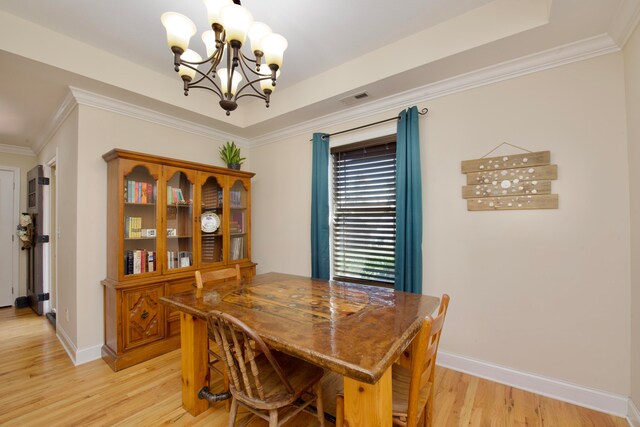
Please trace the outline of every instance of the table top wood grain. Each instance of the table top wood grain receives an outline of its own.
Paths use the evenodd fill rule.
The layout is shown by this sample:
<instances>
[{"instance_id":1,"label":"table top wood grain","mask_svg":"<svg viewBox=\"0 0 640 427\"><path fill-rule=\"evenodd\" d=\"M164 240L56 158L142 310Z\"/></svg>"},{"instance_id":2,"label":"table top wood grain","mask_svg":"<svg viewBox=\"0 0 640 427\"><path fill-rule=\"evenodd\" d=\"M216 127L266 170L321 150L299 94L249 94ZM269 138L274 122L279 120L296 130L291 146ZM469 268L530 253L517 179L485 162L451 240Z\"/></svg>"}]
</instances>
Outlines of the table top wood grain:
<instances>
[{"instance_id":1,"label":"table top wood grain","mask_svg":"<svg viewBox=\"0 0 640 427\"><path fill-rule=\"evenodd\" d=\"M230 282L205 284L200 295L195 290L160 298L162 303L174 309L205 319L209 312L217 310L225 312L240 319L259 334L269 346L362 382L374 384L407 346L418 331L421 319L433 313L439 304L439 298L402 292L384 288L334 281L327 281L279 273L267 273L244 279L242 283Z\"/></svg>"}]
</instances>

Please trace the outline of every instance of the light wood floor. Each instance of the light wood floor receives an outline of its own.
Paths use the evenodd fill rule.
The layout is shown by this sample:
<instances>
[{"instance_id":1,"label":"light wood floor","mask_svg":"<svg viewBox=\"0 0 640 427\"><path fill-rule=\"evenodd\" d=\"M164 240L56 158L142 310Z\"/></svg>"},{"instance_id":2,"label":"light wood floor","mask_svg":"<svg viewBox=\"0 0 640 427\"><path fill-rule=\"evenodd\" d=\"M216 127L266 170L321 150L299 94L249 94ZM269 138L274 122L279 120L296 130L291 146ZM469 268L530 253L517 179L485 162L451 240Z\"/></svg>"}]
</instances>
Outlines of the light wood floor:
<instances>
[{"instance_id":1,"label":"light wood floor","mask_svg":"<svg viewBox=\"0 0 640 427\"><path fill-rule=\"evenodd\" d=\"M195 418L184 412L181 407L180 350L116 373L100 360L74 367L55 335L54 331L45 318L36 316L30 309L0 308L0 425L39 426L153 426L170 424L192 426L226 426L227 413L222 402L213 406L206 412ZM435 406L435 426L598 426L628 426L625 420L449 370L439 369L437 375L437 392ZM292 426L315 426L316 422L310 415L304 414L287 425ZM267 425L261 420L251 419L245 412L239 425L256 426Z\"/></svg>"}]
</instances>

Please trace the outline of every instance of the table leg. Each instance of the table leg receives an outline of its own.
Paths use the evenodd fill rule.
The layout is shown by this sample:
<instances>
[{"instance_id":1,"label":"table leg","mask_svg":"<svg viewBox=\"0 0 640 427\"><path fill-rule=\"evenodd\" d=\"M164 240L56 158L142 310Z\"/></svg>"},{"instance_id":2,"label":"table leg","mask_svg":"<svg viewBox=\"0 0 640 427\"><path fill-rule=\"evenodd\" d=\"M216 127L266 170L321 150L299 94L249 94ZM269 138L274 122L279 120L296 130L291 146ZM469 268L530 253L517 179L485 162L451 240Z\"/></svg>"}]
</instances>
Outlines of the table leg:
<instances>
[{"instance_id":1,"label":"table leg","mask_svg":"<svg viewBox=\"0 0 640 427\"><path fill-rule=\"evenodd\" d=\"M209 408L209 401L198 398L198 393L202 387L208 386L209 373L208 366L208 344L207 325L206 321L185 313L181 312L181 348L182 370L182 396L183 408L195 417Z\"/></svg>"},{"instance_id":2,"label":"table leg","mask_svg":"<svg viewBox=\"0 0 640 427\"><path fill-rule=\"evenodd\" d=\"M376 384L363 383L344 376L344 383L345 419L348 423L348 427L356 427L361 426L366 427L375 426L388 427L392 425L392 397L391 366Z\"/></svg>"}]
</instances>

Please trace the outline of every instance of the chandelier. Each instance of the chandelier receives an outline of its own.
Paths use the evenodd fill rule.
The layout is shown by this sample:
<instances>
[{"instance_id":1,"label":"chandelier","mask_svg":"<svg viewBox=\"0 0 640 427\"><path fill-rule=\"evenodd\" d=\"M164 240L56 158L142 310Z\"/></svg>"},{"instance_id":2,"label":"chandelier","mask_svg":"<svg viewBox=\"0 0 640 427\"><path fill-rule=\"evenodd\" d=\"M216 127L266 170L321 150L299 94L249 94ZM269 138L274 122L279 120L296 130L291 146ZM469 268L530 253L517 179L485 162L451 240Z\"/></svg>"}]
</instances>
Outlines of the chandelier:
<instances>
[{"instance_id":1,"label":"chandelier","mask_svg":"<svg viewBox=\"0 0 640 427\"><path fill-rule=\"evenodd\" d=\"M160 18L166 30L168 44L174 55L175 70L183 80L184 95L187 96L190 88L208 89L220 97L220 106L225 110L227 116L236 109L238 99L247 96L257 97L265 100L267 109L282 65L283 54L289 44L283 36L273 33L265 23L254 22L250 11L240 4L240 0L204 0L211 29L202 33L202 39L205 45L207 57L204 61L199 54L188 48L190 39L196 32L196 25L186 16L173 12L166 12ZM248 35L251 42L252 57L246 56L241 50ZM199 66L203 66L206 71L199 70ZM243 81L247 82L240 86Z\"/></svg>"}]
</instances>

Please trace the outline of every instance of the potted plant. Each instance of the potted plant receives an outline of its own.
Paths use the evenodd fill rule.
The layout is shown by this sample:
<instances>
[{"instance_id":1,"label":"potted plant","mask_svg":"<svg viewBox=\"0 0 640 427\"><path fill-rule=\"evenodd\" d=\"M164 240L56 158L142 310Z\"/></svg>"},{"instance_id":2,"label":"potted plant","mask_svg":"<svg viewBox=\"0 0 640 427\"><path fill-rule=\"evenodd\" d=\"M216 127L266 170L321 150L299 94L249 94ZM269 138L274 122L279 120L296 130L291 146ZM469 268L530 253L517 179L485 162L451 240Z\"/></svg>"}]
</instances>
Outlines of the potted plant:
<instances>
[{"instance_id":1,"label":"potted plant","mask_svg":"<svg viewBox=\"0 0 640 427\"><path fill-rule=\"evenodd\" d=\"M236 146L235 141L227 142L220 148L219 152L221 159L227 163L227 167L231 169L239 170L241 165L245 159L244 157L241 157L240 148Z\"/></svg>"}]
</instances>

